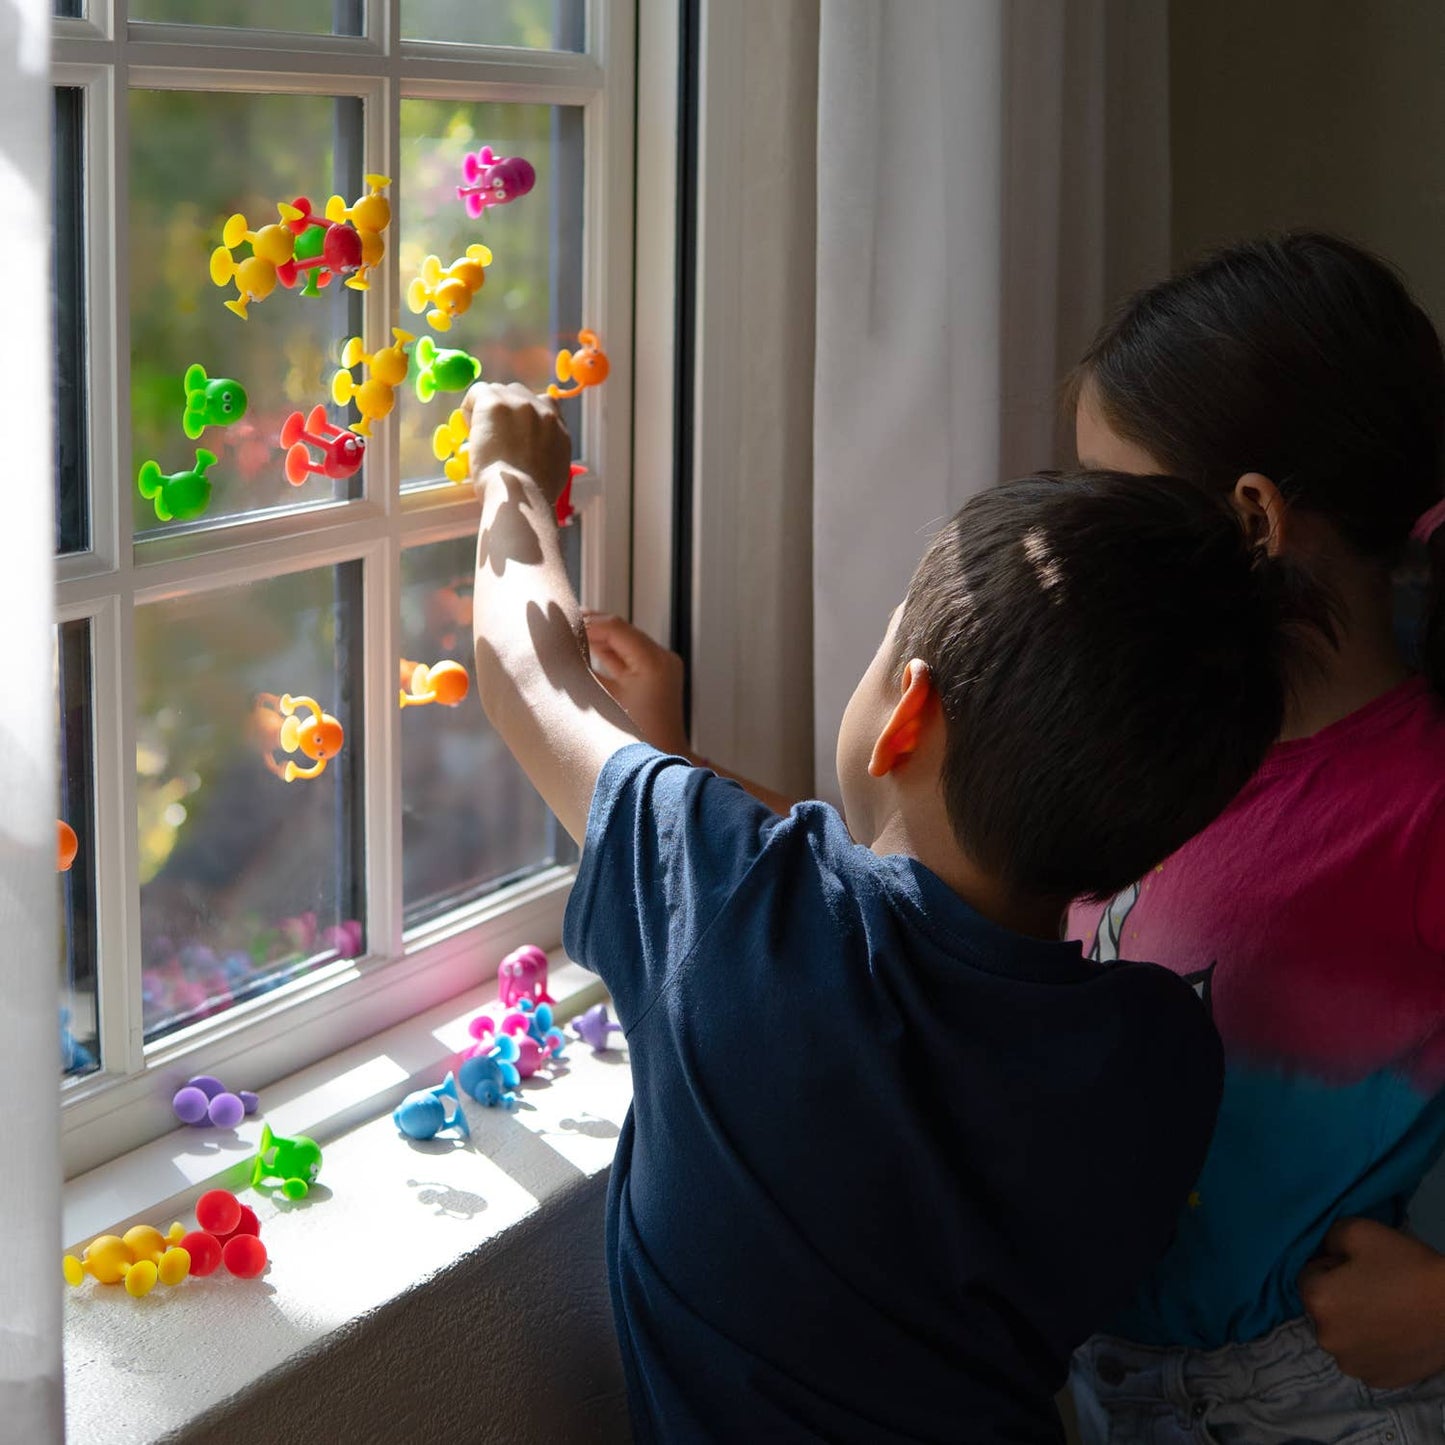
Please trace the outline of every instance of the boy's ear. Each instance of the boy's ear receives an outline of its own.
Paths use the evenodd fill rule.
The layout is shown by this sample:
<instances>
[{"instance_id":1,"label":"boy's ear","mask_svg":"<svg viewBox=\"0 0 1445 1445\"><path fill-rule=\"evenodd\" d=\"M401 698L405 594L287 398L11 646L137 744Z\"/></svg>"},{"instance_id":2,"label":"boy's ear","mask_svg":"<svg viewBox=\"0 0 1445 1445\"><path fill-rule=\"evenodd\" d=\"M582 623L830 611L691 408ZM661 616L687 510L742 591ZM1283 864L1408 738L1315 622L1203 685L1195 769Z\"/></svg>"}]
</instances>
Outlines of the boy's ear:
<instances>
[{"instance_id":1,"label":"boy's ear","mask_svg":"<svg viewBox=\"0 0 1445 1445\"><path fill-rule=\"evenodd\" d=\"M1263 544L1268 555L1274 558L1281 553L1287 541L1288 519L1287 504L1276 484L1270 478L1258 473L1247 473L1238 478L1233 491L1234 506L1241 515L1251 540Z\"/></svg>"},{"instance_id":2,"label":"boy's ear","mask_svg":"<svg viewBox=\"0 0 1445 1445\"><path fill-rule=\"evenodd\" d=\"M915 752L919 745L937 699L928 665L919 659L912 659L906 664L901 683L901 694L875 743L869 762L869 775L876 778L884 777Z\"/></svg>"}]
</instances>

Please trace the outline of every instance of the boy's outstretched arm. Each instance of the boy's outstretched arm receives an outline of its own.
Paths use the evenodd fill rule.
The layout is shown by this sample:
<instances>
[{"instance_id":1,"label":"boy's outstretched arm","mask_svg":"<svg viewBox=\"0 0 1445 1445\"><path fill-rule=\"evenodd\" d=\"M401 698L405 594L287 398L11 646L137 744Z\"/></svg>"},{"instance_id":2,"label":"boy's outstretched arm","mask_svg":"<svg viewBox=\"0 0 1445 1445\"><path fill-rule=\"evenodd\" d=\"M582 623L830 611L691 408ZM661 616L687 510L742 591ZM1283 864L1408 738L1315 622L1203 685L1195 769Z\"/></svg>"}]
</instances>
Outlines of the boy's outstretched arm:
<instances>
[{"instance_id":1,"label":"boy's outstretched arm","mask_svg":"<svg viewBox=\"0 0 1445 1445\"><path fill-rule=\"evenodd\" d=\"M475 576L474 631L478 690L487 717L570 836L582 844L598 775L607 759L622 746L640 740L636 728L590 670L579 606L564 566L555 519L554 504L567 480L572 446L554 402L521 386L473 386L462 406L470 424L469 453L473 485L482 505Z\"/></svg>"}]
</instances>

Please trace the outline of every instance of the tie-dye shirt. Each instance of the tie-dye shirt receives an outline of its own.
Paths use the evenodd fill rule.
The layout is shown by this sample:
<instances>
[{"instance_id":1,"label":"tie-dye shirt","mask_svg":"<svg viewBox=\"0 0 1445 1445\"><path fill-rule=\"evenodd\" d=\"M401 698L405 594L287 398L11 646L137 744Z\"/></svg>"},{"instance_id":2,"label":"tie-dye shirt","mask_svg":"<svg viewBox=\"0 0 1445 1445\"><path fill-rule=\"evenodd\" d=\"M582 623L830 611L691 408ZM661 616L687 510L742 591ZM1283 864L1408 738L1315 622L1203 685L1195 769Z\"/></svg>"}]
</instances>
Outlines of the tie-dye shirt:
<instances>
[{"instance_id":1,"label":"tie-dye shirt","mask_svg":"<svg viewBox=\"0 0 1445 1445\"><path fill-rule=\"evenodd\" d=\"M1257 1338L1302 1311L1295 1280L1335 1219L1360 1215L1398 1226L1424 1173L1445 1147L1445 707L1415 678L1312 737L1277 745L1255 778L1222 816L1146 878L1107 905L1076 905L1069 932L1097 958L1155 961L1190 979L1210 1006L1226 1050L1226 1088L1210 1154L1170 1251L1112 1332L1143 1343L1210 1347Z\"/></svg>"}]
</instances>

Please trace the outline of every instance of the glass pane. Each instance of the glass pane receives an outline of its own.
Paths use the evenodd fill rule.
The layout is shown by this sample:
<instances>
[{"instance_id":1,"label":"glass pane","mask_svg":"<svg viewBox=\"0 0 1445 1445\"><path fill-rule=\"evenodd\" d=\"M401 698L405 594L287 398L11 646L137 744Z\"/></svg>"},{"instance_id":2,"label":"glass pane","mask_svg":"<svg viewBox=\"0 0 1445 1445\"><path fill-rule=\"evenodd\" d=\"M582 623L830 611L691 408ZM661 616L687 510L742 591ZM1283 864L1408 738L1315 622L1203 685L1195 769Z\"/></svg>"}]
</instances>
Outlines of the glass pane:
<instances>
[{"instance_id":1,"label":"glass pane","mask_svg":"<svg viewBox=\"0 0 1445 1445\"><path fill-rule=\"evenodd\" d=\"M56 630L57 735L59 747L59 820L71 834L61 830L60 864L71 858L70 845L74 845L73 861L60 872L60 1003L59 1024L62 1073L77 1077L99 1068L96 918L96 855L94 847L93 766L91 696L91 649L89 623L84 620L61 624Z\"/></svg>"},{"instance_id":2,"label":"glass pane","mask_svg":"<svg viewBox=\"0 0 1445 1445\"><path fill-rule=\"evenodd\" d=\"M87 483L88 472L86 289L84 249L85 205L84 90L68 87L55 89L52 163L53 247L53 348L56 404L55 421L55 486L56 548L59 553L87 552L90 546Z\"/></svg>"},{"instance_id":3,"label":"glass pane","mask_svg":"<svg viewBox=\"0 0 1445 1445\"><path fill-rule=\"evenodd\" d=\"M362 0L130 0L129 15L132 20L276 30L298 33L360 35Z\"/></svg>"},{"instance_id":4,"label":"glass pane","mask_svg":"<svg viewBox=\"0 0 1445 1445\"><path fill-rule=\"evenodd\" d=\"M362 474L336 480L314 473L291 486L279 434L290 415L327 402L343 339L361 328L361 294L335 281L313 297L277 284L266 298L250 301L246 320L224 306L237 296L235 282L218 289L209 269L228 217L239 212L253 228L279 222L277 206L305 196L319 212L334 190L353 200L360 192L361 102L354 99L301 95L203 93L137 90L130 93L131 408L133 451L128 486L137 537L262 511L361 496ZM203 429L197 438L183 431L187 392L183 380L192 364L201 367L207 384L223 378L239 383L248 401L238 419L222 425L225 388L212 392L215 405L197 413ZM156 503L181 517L197 483L173 480L196 468L201 448L217 458L206 474L211 493L197 522L162 521ZM145 462L156 464L148 479L154 501L142 496L138 483ZM238 263L251 253L244 241L233 252ZM331 407L330 422L341 423L342 411Z\"/></svg>"},{"instance_id":5,"label":"glass pane","mask_svg":"<svg viewBox=\"0 0 1445 1445\"><path fill-rule=\"evenodd\" d=\"M82 18L84 13L82 0L54 0L53 14L60 17L77 18Z\"/></svg>"},{"instance_id":6,"label":"glass pane","mask_svg":"<svg viewBox=\"0 0 1445 1445\"><path fill-rule=\"evenodd\" d=\"M575 848L483 716L474 686L458 705L407 705L402 714L403 839L405 924L409 928L447 911L501 883L552 864L575 860ZM426 693L411 671L416 662L433 671L440 660L459 662L472 675L472 599L475 540L469 536L407 550L402 554L401 678L408 691ZM579 529L574 525L564 535L574 543Z\"/></svg>"},{"instance_id":7,"label":"glass pane","mask_svg":"<svg viewBox=\"0 0 1445 1445\"><path fill-rule=\"evenodd\" d=\"M137 774L144 1017L148 1041L341 956L362 952L360 781L361 565L352 563L139 607L136 616ZM300 728L315 715L297 696L309 698L342 726L344 744L317 776L283 780L287 765L312 768L316 728Z\"/></svg>"},{"instance_id":8,"label":"glass pane","mask_svg":"<svg viewBox=\"0 0 1445 1445\"><path fill-rule=\"evenodd\" d=\"M407 189L400 254L403 327L443 349L462 349L481 362L483 380L520 382L541 391L552 381L556 350L578 348L577 330L587 324L581 313L583 222L583 112L575 107L487 104L415 99L401 101L401 161ZM411 289L431 253L447 268L480 241L493 253L482 288L445 330L428 323L433 307L413 310ZM403 485L439 480L442 468L433 451L434 434L459 404L464 391L440 392L424 406L411 384L403 390L398 406ZM464 157L485 145L502 157L520 157L533 165L536 181L529 192L510 202L485 208L480 219L472 219L457 194ZM565 401L562 409L580 452L580 407Z\"/></svg>"},{"instance_id":9,"label":"glass pane","mask_svg":"<svg viewBox=\"0 0 1445 1445\"><path fill-rule=\"evenodd\" d=\"M561 50L582 51L585 43L584 0L401 0L401 30L405 39Z\"/></svg>"}]
</instances>

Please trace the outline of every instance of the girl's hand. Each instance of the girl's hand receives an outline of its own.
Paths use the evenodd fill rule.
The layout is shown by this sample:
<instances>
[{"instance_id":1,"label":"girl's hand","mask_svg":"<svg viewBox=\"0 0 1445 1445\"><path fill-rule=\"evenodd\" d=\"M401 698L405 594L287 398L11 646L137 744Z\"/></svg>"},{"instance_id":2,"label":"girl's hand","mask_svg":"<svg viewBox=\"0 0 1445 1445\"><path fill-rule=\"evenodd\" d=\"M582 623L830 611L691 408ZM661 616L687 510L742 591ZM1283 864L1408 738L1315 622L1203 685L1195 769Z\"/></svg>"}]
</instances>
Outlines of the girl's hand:
<instances>
[{"instance_id":1,"label":"girl's hand","mask_svg":"<svg viewBox=\"0 0 1445 1445\"><path fill-rule=\"evenodd\" d=\"M691 751L683 713L684 666L680 656L664 648L626 620L607 614L584 611L583 616L594 669L606 689L631 718L645 740L660 751L695 759Z\"/></svg>"},{"instance_id":2,"label":"girl's hand","mask_svg":"<svg viewBox=\"0 0 1445 1445\"><path fill-rule=\"evenodd\" d=\"M1413 1384L1445 1369L1445 1258L1418 1240L1374 1221L1356 1218L1338 1221L1324 1240L1321 1256L1307 1264L1298 1284L1305 1309L1315 1325L1320 1346L1335 1359L1341 1371L1374 1388L1387 1389Z\"/></svg>"}]
</instances>

